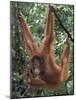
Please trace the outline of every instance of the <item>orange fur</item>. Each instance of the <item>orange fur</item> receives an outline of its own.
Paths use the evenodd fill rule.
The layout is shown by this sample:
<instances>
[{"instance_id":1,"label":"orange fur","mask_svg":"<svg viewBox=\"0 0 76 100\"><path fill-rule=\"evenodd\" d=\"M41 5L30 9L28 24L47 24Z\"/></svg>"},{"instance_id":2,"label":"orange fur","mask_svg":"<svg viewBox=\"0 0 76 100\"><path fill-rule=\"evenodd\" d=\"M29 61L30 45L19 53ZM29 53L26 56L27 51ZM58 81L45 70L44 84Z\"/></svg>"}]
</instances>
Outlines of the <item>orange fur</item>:
<instances>
[{"instance_id":1,"label":"orange fur","mask_svg":"<svg viewBox=\"0 0 76 100\"><path fill-rule=\"evenodd\" d=\"M38 67L40 71L40 72L34 79L32 75L32 73L28 70L30 69L25 70L24 73L24 77L26 81L27 79L27 81L30 86L41 87L48 87L50 89L55 89L55 88L60 86L60 84L62 84L68 77L67 78L68 74L68 65L69 53L70 47L69 38L67 38L66 42L61 58L61 64L59 65L56 64L55 59L54 47L55 43L55 34L54 29L55 25L54 23L55 19L53 11L53 7L52 9L49 5L48 16L45 30L44 32L45 36L40 47L37 46L34 39L33 38L32 33L31 33L26 21L25 21L23 16L21 14L19 17L23 30L24 38L25 41L24 41L26 45L32 56L32 59L30 60L35 59L35 56L39 57L40 60L39 60L40 66L38 63ZM32 66L34 66L33 69L34 70L35 70L35 66L33 61L31 61ZM40 61L41 60L43 59L43 62Z\"/></svg>"}]
</instances>

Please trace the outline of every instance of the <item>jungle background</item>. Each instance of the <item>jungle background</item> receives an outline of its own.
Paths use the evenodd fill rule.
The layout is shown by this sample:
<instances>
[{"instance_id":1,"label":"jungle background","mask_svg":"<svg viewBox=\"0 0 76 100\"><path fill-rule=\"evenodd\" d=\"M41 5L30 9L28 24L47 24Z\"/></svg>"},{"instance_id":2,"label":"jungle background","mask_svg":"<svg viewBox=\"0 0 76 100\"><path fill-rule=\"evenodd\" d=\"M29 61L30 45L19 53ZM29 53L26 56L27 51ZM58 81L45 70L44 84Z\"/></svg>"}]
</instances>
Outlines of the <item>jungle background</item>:
<instances>
[{"instance_id":1,"label":"jungle background","mask_svg":"<svg viewBox=\"0 0 76 100\"><path fill-rule=\"evenodd\" d=\"M44 30L45 24L45 20L47 16L48 10L48 4L33 3L19 2L15 2L11 1L10 4L10 23L11 33L10 31L11 37L11 71L11 78L10 76L11 82L11 98L15 98L30 97L52 96L69 95L73 95L74 93L74 45L71 41L70 44L71 44L70 51L69 69L68 74L69 72L69 77L67 81L65 81L63 85L59 88L56 90L52 91L45 88L43 89L41 88L36 90L28 87L27 82L24 80L23 75L23 70L25 65L28 64L30 57L28 50L24 47L24 43L22 33L23 32L19 22L18 15L19 11L21 11L25 17L26 20L29 25L34 36L38 44L40 44L43 36L43 34L42 34ZM74 34L74 6L72 5L63 5L55 4L56 10L57 13L59 17L64 25L68 30L71 34L72 38ZM60 25L57 19L56 20L55 30L56 34L56 51L55 49L56 56L56 60L58 64L60 61L60 59L66 38L66 34L63 29Z\"/></svg>"}]
</instances>

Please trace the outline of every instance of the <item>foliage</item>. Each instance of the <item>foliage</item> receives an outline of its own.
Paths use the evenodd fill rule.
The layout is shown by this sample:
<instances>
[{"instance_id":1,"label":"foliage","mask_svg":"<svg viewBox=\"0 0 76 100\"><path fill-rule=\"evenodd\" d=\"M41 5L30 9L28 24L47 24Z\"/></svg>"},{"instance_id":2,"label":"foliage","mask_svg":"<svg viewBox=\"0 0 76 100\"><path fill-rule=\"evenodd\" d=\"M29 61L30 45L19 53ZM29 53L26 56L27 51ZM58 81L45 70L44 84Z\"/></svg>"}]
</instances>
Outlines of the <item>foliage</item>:
<instances>
[{"instance_id":1,"label":"foliage","mask_svg":"<svg viewBox=\"0 0 76 100\"><path fill-rule=\"evenodd\" d=\"M58 89L53 91L46 89L38 89L36 90L29 87L28 86L26 81L24 80L23 75L23 71L24 67L28 62L30 58L29 52L28 52L26 48L24 48L24 44L23 40L22 31L18 18L18 14L20 10L24 15L27 21L28 22L34 36L38 44L40 44L43 37L43 34L45 25L45 21L47 16L48 10L48 4L31 3L19 2L11 2L10 4L10 8L11 26L11 63L11 96L12 98L29 97L47 96L67 95L71 95L74 94L74 70L74 56L73 43L71 43L71 54L69 64L69 77L67 81ZM56 11L58 15L62 21L62 22L67 29L68 29L72 36L73 38L73 28L74 24L73 21L74 13L74 9L73 5L55 5L57 11ZM60 56L62 52L63 46L64 48L64 43L66 38L66 34L62 28L59 24L57 20L56 18L56 28L55 26L56 34L56 59L58 64L60 61Z\"/></svg>"}]
</instances>

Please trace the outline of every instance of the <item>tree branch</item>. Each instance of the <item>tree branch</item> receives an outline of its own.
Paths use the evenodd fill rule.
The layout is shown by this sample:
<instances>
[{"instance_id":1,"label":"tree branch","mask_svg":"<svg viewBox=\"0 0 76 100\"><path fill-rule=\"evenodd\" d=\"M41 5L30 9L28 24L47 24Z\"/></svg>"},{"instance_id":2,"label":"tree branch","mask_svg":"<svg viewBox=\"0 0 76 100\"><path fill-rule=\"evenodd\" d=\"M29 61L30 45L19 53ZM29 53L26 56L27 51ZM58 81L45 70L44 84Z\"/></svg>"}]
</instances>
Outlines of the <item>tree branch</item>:
<instances>
[{"instance_id":1,"label":"tree branch","mask_svg":"<svg viewBox=\"0 0 76 100\"><path fill-rule=\"evenodd\" d=\"M49 4L50 10L51 8L54 13L58 21L64 30L67 34L71 41L74 43L74 39L72 38L70 33L69 32L64 26L61 21L56 12L54 7L50 5Z\"/></svg>"}]
</instances>

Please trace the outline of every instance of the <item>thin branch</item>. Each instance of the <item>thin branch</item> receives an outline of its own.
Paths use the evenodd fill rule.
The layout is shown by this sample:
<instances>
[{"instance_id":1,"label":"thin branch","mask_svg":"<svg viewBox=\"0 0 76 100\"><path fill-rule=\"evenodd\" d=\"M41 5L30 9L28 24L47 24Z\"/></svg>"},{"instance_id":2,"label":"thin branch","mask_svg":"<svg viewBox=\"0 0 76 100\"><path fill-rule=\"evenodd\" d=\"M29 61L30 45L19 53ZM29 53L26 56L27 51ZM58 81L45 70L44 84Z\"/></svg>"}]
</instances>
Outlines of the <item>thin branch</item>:
<instances>
[{"instance_id":1,"label":"thin branch","mask_svg":"<svg viewBox=\"0 0 76 100\"><path fill-rule=\"evenodd\" d=\"M51 8L54 13L58 21L64 30L67 34L69 38L70 38L73 43L74 43L74 39L72 38L70 33L69 32L64 26L61 21L56 12L55 8L53 6L49 5L50 6L50 10Z\"/></svg>"}]
</instances>

